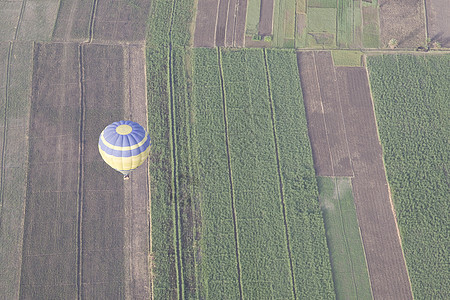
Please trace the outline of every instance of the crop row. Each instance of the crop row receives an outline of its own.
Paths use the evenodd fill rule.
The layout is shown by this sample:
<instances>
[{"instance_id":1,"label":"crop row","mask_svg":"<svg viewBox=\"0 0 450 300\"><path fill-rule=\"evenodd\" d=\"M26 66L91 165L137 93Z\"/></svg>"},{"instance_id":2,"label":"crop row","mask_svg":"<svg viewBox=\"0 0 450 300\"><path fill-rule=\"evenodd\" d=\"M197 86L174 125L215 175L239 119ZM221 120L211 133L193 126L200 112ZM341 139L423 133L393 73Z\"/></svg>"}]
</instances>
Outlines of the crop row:
<instances>
[{"instance_id":1,"label":"crop row","mask_svg":"<svg viewBox=\"0 0 450 300\"><path fill-rule=\"evenodd\" d=\"M448 141L449 132L450 90L450 56L410 56L404 55L367 57L375 109L385 162L387 175L397 216L403 247L414 295L416 299L437 298L448 298L449 273L446 264L450 258L447 250L448 232L448 163L450 159L450 151Z\"/></svg>"}]
</instances>

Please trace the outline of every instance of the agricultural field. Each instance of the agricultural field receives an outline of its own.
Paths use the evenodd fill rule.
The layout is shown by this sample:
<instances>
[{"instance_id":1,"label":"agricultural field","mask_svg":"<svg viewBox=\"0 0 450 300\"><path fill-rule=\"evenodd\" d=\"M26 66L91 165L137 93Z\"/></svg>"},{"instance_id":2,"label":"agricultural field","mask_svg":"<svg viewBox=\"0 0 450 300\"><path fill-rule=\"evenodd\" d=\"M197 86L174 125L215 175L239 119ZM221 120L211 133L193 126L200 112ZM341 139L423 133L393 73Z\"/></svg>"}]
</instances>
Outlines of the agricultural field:
<instances>
[{"instance_id":1,"label":"agricultural field","mask_svg":"<svg viewBox=\"0 0 450 300\"><path fill-rule=\"evenodd\" d=\"M450 79L449 71L450 63L450 55L439 56L388 55L368 57L368 67L380 137L382 144L387 176L395 209L414 296L417 299L444 299L450 297L448 289L450 274L445 262L449 260L447 245L449 228L448 219L449 211L448 200L449 188L448 165L450 152L448 140L449 134L450 91L448 83Z\"/></svg>"},{"instance_id":2,"label":"agricultural field","mask_svg":"<svg viewBox=\"0 0 450 300\"><path fill-rule=\"evenodd\" d=\"M413 1L361 0L134 0L102 1L31 0L0 2L0 298L11 299L60 299L64 298L123 299L405 299L448 298L449 273L443 262L448 260L447 239L448 150L449 55L434 55L448 47L448 27L445 21L446 7L442 0ZM107 124L122 119L131 119L148 128L153 143L149 160L133 172L128 182L103 162L98 152L98 135ZM433 52L422 55L375 55L375 51L388 53L391 39L397 39L395 52L422 47Z\"/></svg>"}]
</instances>

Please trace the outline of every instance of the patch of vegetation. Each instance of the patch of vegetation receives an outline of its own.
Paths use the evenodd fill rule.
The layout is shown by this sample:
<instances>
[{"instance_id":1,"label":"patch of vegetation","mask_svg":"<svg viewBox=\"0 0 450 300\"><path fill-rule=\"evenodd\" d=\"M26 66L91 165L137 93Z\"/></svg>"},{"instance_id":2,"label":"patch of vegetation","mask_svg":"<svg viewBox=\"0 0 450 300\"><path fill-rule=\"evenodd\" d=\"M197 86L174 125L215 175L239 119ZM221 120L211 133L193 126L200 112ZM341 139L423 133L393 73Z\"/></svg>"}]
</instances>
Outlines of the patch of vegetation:
<instances>
[{"instance_id":1,"label":"patch of vegetation","mask_svg":"<svg viewBox=\"0 0 450 300\"><path fill-rule=\"evenodd\" d=\"M331 263L336 293L338 299L373 299L372 295L367 266L354 203L350 178L334 177L318 177L319 197L324 218Z\"/></svg>"}]
</instances>

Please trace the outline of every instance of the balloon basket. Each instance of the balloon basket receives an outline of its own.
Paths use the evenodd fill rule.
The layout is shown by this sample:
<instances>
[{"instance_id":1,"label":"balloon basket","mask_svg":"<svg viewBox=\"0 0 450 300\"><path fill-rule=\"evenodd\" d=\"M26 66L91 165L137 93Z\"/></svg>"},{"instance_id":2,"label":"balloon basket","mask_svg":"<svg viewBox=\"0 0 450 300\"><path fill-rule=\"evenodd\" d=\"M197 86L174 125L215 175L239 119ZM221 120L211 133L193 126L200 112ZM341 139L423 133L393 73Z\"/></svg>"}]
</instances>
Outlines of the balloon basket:
<instances>
[{"instance_id":1,"label":"balloon basket","mask_svg":"<svg viewBox=\"0 0 450 300\"><path fill-rule=\"evenodd\" d=\"M128 174L126 175L124 175L123 179L125 180L129 180L129 178L130 178Z\"/></svg>"}]
</instances>

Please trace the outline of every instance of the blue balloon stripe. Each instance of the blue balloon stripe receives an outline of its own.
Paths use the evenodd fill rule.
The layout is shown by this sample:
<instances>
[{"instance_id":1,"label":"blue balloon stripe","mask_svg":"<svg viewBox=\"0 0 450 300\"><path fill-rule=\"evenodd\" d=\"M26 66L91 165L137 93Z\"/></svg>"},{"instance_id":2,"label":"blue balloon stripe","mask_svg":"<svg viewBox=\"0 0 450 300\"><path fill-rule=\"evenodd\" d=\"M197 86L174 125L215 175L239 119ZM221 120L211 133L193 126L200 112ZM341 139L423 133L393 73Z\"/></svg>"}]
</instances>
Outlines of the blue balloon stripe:
<instances>
[{"instance_id":1,"label":"blue balloon stripe","mask_svg":"<svg viewBox=\"0 0 450 300\"><path fill-rule=\"evenodd\" d=\"M142 145L139 147L132 150L118 150L112 149L107 146L100 140L99 141L99 145L102 150L106 153L117 157L128 157L135 156L143 152L151 145L150 138L147 138L146 142ZM123 146L126 147L130 147L128 146Z\"/></svg>"}]
</instances>

